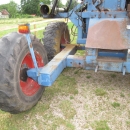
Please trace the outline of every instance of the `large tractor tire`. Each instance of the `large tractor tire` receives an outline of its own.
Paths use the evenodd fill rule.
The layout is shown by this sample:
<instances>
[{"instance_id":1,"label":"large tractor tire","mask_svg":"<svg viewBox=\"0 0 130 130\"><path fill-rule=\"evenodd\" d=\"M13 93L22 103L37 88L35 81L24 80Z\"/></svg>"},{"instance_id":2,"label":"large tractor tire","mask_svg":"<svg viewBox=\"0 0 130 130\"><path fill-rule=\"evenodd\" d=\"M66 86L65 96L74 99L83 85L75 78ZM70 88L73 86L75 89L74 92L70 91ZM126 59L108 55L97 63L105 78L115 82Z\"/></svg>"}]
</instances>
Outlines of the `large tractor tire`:
<instances>
[{"instance_id":1,"label":"large tractor tire","mask_svg":"<svg viewBox=\"0 0 130 130\"><path fill-rule=\"evenodd\" d=\"M62 50L61 45L69 44L70 42L70 37L68 27L66 23L62 22L56 22L48 24L46 28L45 28L43 41L45 48L47 52L48 59L50 60L57 54Z\"/></svg>"},{"instance_id":2,"label":"large tractor tire","mask_svg":"<svg viewBox=\"0 0 130 130\"><path fill-rule=\"evenodd\" d=\"M38 101L41 97L43 93L44 89L44 87L39 86L37 82L32 79L28 77L26 71L31 68L34 68L34 66L29 50L25 36L26 35L21 34L14 32L16 33L11 33L7 35L0 39L0 109L11 113L17 113L28 110L29 109L33 107ZM45 65L48 61L46 52L44 48L43 44L40 43L38 39L31 35L32 45L33 45L36 58L38 66L41 67Z\"/></svg>"}]
</instances>

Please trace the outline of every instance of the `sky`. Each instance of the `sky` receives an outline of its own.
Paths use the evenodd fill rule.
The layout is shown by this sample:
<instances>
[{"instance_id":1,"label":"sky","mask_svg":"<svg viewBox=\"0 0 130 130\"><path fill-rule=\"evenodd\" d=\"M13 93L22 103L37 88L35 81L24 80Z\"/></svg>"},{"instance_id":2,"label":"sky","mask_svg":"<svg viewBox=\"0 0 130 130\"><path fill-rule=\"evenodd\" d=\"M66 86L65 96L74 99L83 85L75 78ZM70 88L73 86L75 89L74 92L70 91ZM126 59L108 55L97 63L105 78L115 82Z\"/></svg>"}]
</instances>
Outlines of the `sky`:
<instances>
[{"instance_id":1,"label":"sky","mask_svg":"<svg viewBox=\"0 0 130 130\"><path fill-rule=\"evenodd\" d=\"M10 2L10 0L0 0L0 6L2 4L6 4ZM20 4L20 1L22 0L13 0L15 3Z\"/></svg>"},{"instance_id":2,"label":"sky","mask_svg":"<svg viewBox=\"0 0 130 130\"><path fill-rule=\"evenodd\" d=\"M10 0L0 0L0 6L2 4L6 4L10 2ZM21 0L12 0L19 5ZM62 0L63 5L65 2L66 4L66 0ZM43 0L43 1L44 1L45 0Z\"/></svg>"}]
</instances>

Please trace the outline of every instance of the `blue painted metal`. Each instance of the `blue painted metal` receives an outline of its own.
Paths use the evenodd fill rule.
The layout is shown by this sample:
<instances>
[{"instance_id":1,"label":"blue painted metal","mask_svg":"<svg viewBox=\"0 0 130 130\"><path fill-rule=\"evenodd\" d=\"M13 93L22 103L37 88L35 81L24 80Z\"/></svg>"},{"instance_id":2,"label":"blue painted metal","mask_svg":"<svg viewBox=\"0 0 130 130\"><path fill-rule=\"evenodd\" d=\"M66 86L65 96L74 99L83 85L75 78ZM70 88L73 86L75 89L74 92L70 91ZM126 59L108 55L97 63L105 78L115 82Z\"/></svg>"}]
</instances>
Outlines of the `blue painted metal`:
<instances>
[{"instance_id":1,"label":"blue painted metal","mask_svg":"<svg viewBox=\"0 0 130 130\"><path fill-rule=\"evenodd\" d=\"M88 70L92 70L93 69L94 71L97 65L98 65L97 62L97 58L94 54L94 56L86 56L86 64L85 68Z\"/></svg>"},{"instance_id":2,"label":"blue painted metal","mask_svg":"<svg viewBox=\"0 0 130 130\"><path fill-rule=\"evenodd\" d=\"M37 70L35 69L31 69L27 71L28 76L36 80L40 85L47 86L51 86L56 79L65 67L81 67L87 69L92 69L96 72L99 70L111 71L122 72L124 76L126 72L130 74L130 54L128 50L130 47L130 30L127 30L126 26L129 22L129 20L125 6L126 0L96 0L95 4L92 0L84 0L83 2L79 4L70 11L68 12L57 13L54 18L59 18L57 17L64 18L69 17L69 18L77 28L78 29L77 44L86 44L85 46L86 52L86 56L85 57L81 56L81 57L73 55L71 55L75 53L75 47L66 48L60 53L50 62L44 67L42 68L37 68L41 75L37 75ZM107 23L115 23L116 26L117 24L119 35L118 33L119 39L123 39L119 45L119 41L113 41L106 37L105 40L103 39L104 37L105 30L104 28L104 33L100 34L102 28L98 28L100 29L98 30L95 29L92 33L91 29L96 26L104 24L103 29L105 26L106 30L106 31L110 29L106 27L108 24L104 25L105 21ZM88 43L89 39L93 39L96 35L96 33L100 35L94 39L94 44ZM83 5L87 5L85 10L83 12L79 11L82 6L83 8ZM115 36L114 31L110 30L111 37L112 39L112 35ZM68 49L67 52L63 52L67 49ZM103 40L103 44L100 44ZM100 49L104 49L101 52ZM111 46L115 45L114 48ZM106 41L108 44L106 46ZM111 41L108 43L109 40ZM91 31L91 36L90 34ZM98 42L98 47L97 45ZM117 46L120 45L122 46ZM117 39L118 40L118 36Z\"/></svg>"},{"instance_id":3,"label":"blue painted metal","mask_svg":"<svg viewBox=\"0 0 130 130\"><path fill-rule=\"evenodd\" d=\"M61 60L62 59L55 59L55 58L46 65L48 66L45 66L45 67L41 69L40 74L40 76L38 78L38 83L43 86L51 86L53 83L57 78L63 70L65 67L66 69L66 63L65 59Z\"/></svg>"},{"instance_id":4,"label":"blue painted metal","mask_svg":"<svg viewBox=\"0 0 130 130\"><path fill-rule=\"evenodd\" d=\"M126 71L127 73L130 73L130 62L125 62L123 63L123 67L125 66L126 67ZM123 69L123 68L122 68ZM123 70L122 70L123 71Z\"/></svg>"},{"instance_id":5,"label":"blue painted metal","mask_svg":"<svg viewBox=\"0 0 130 130\"><path fill-rule=\"evenodd\" d=\"M76 46L71 44L68 44L64 50L63 50L50 61L47 65L42 68L39 68L39 74L37 77L36 70L37 69L31 69L27 71L27 75L37 81L39 85L44 86L51 86L57 78L61 72L62 72L65 67L66 69L67 64L66 63L66 59L69 54L74 54L76 51Z\"/></svg>"},{"instance_id":6,"label":"blue painted metal","mask_svg":"<svg viewBox=\"0 0 130 130\"><path fill-rule=\"evenodd\" d=\"M86 56L93 56L97 55L98 51L97 53L98 50L93 48L88 48L90 49L86 48Z\"/></svg>"},{"instance_id":7,"label":"blue painted metal","mask_svg":"<svg viewBox=\"0 0 130 130\"><path fill-rule=\"evenodd\" d=\"M85 44L86 42L88 30L89 25L90 26L91 22L90 20L94 19L101 20L99 19L109 18L107 19L111 18L112 20L118 18L128 18L127 13L125 10L125 0L119 0L121 1L115 0L112 1L108 0L104 0L101 5L101 0L97 0L94 4L92 0L85 0L85 1L79 4L72 10L68 13L59 13L55 16L57 17L61 16L60 17L64 18L69 16L69 18L74 24L78 29L78 33L77 44ZM84 35L83 30L83 25L82 21L84 17L87 20L86 25L86 36ZM82 12L83 13L77 11L79 8L83 6L84 3L84 5L86 4L88 5L86 9L86 11ZM95 7L98 5L99 5L99 8L103 11L97 11L99 10ZM106 11L107 10L109 11Z\"/></svg>"},{"instance_id":8,"label":"blue painted metal","mask_svg":"<svg viewBox=\"0 0 130 130\"><path fill-rule=\"evenodd\" d=\"M35 55L33 48L33 46L31 42L30 34L28 34L30 33L26 34L26 37L28 45L31 55L34 65L35 68L33 68L37 71L36 72L38 76L38 72L39 72L37 63ZM28 26L29 26L29 25L28 24Z\"/></svg>"},{"instance_id":9,"label":"blue painted metal","mask_svg":"<svg viewBox=\"0 0 130 130\"><path fill-rule=\"evenodd\" d=\"M85 66L85 57L84 56L70 55L69 56L68 55L66 59L67 67L73 67L84 68Z\"/></svg>"},{"instance_id":10,"label":"blue painted metal","mask_svg":"<svg viewBox=\"0 0 130 130\"><path fill-rule=\"evenodd\" d=\"M99 69L98 67L99 70L111 71L118 72L122 72L123 70L123 63L118 62L120 63L108 62L98 62Z\"/></svg>"},{"instance_id":11,"label":"blue painted metal","mask_svg":"<svg viewBox=\"0 0 130 130\"><path fill-rule=\"evenodd\" d=\"M123 66L123 75L125 75L126 71L126 66Z\"/></svg>"},{"instance_id":12,"label":"blue painted metal","mask_svg":"<svg viewBox=\"0 0 130 130\"><path fill-rule=\"evenodd\" d=\"M102 51L103 52L98 52L98 56L103 57L113 57L124 58L125 60L126 56L126 53L124 52L119 52L115 51L117 52L110 51L108 52L104 50L104 52Z\"/></svg>"},{"instance_id":13,"label":"blue painted metal","mask_svg":"<svg viewBox=\"0 0 130 130\"><path fill-rule=\"evenodd\" d=\"M77 41L78 44L86 44L86 38L83 39L81 38L82 39L78 38Z\"/></svg>"}]
</instances>

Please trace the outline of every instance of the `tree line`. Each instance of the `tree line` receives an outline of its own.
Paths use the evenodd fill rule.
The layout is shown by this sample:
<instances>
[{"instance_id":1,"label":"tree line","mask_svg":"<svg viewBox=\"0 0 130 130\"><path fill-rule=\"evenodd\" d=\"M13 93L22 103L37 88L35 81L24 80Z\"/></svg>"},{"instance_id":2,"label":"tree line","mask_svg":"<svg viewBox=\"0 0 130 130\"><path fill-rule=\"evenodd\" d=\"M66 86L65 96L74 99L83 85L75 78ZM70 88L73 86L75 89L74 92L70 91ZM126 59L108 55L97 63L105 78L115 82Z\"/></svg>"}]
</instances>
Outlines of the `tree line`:
<instances>
[{"instance_id":1,"label":"tree line","mask_svg":"<svg viewBox=\"0 0 130 130\"><path fill-rule=\"evenodd\" d=\"M52 2L55 0L21 0L21 1L20 5L19 5L12 0L9 2L11 3L0 5L0 11L3 9L5 9L9 12L10 16L9 16L10 18L23 17L31 17L32 14L34 14L38 16L40 16L41 15L40 10L40 2L44 2L42 3L50 5L54 3ZM58 3L58 7L61 7L59 8L63 7L63 8L67 6L68 5L68 1L66 4L67 5L63 5L61 1L59 0ZM73 8L75 4L76 0L73 0L72 4L70 8L70 9L74 9Z\"/></svg>"}]
</instances>

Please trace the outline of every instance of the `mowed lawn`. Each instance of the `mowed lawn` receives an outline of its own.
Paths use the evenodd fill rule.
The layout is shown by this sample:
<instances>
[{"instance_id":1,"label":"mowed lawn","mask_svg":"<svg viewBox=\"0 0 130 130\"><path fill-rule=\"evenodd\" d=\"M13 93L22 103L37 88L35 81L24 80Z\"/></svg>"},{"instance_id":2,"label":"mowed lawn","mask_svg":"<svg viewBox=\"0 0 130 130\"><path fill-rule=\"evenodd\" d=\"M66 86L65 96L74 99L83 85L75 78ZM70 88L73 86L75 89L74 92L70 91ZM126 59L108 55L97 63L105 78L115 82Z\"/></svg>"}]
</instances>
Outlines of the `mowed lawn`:
<instances>
[{"instance_id":1,"label":"mowed lawn","mask_svg":"<svg viewBox=\"0 0 130 130\"><path fill-rule=\"evenodd\" d=\"M0 111L0 130L130 130L130 74L122 75L122 73L110 72L99 71L95 74L94 70L89 71L78 68L66 68L61 74L52 86L47 88L38 104L30 110L19 114L14 115L6 112ZM40 39L42 36L42 32L38 32L38 38ZM8 25L13 26L18 23L8 23ZM44 25L36 25L40 27L46 26L47 23L44 23ZM80 55L80 54L84 55L84 52L79 52L76 54ZM7 23L1 23L0 28ZM69 28L71 28L72 23L69 23ZM1 37L4 35L0 33ZM9 30L12 31L14 30Z\"/></svg>"},{"instance_id":2,"label":"mowed lawn","mask_svg":"<svg viewBox=\"0 0 130 130\"><path fill-rule=\"evenodd\" d=\"M16 19L4 19L6 20L0 19L0 37L1 37L9 33L18 31L18 25L23 24L29 23L40 22L44 21L45 20L41 17L39 18L30 18ZM39 23L41 24L31 25L31 29L39 28L44 27L48 24L46 23ZM36 33L38 38L42 38L43 36L43 31L45 30L41 30ZM3 29L8 29L9 27L9 30L4 30L3 32ZM35 34L34 32L33 34Z\"/></svg>"}]
</instances>

